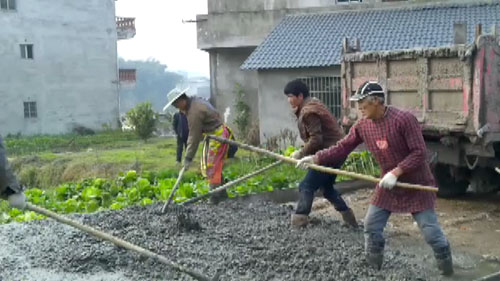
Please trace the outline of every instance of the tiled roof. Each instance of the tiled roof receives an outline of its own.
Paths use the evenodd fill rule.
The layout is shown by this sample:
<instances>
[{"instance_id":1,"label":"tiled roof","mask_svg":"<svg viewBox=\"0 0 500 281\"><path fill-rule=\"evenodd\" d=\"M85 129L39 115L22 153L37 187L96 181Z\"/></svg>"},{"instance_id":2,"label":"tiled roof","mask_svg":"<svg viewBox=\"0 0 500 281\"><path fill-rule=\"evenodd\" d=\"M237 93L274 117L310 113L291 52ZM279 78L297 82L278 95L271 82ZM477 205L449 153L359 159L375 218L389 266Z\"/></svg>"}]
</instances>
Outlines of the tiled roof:
<instances>
[{"instance_id":1,"label":"tiled roof","mask_svg":"<svg viewBox=\"0 0 500 281\"><path fill-rule=\"evenodd\" d=\"M439 47L453 44L454 36L453 27L454 23L462 22L467 24L469 42L473 42L475 25L482 24L485 31L489 31L492 25L500 25L500 1L492 1L491 3L443 5L401 9L383 10L364 10L317 14L295 15L285 17L242 65L241 69L263 69L317 67L325 67L339 64L341 59L342 41L345 37L352 39L359 37L362 51L390 50L424 47Z\"/></svg>"}]
</instances>

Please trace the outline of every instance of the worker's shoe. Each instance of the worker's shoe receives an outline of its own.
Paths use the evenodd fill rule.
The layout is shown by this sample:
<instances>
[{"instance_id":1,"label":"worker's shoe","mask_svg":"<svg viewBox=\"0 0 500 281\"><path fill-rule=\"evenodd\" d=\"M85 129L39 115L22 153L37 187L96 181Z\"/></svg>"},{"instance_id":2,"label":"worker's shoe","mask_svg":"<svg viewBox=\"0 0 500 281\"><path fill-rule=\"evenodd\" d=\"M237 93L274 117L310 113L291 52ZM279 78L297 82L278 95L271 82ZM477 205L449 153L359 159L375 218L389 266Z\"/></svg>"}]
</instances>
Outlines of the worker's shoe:
<instances>
[{"instance_id":1,"label":"worker's shoe","mask_svg":"<svg viewBox=\"0 0 500 281\"><path fill-rule=\"evenodd\" d=\"M309 219L307 215L299 214L292 214L291 219L291 225L294 227L305 227L309 223Z\"/></svg>"},{"instance_id":2,"label":"worker's shoe","mask_svg":"<svg viewBox=\"0 0 500 281\"><path fill-rule=\"evenodd\" d=\"M449 246L436 250L434 254L437 262L438 269L440 270L441 274L445 276L449 276L453 275L454 271L453 268L453 264L451 251Z\"/></svg>"},{"instance_id":3,"label":"worker's shoe","mask_svg":"<svg viewBox=\"0 0 500 281\"><path fill-rule=\"evenodd\" d=\"M366 260L368 264L372 267L377 270L380 270L382 267L384 257L383 253L367 253L366 256Z\"/></svg>"},{"instance_id":4,"label":"worker's shoe","mask_svg":"<svg viewBox=\"0 0 500 281\"><path fill-rule=\"evenodd\" d=\"M210 198L210 202L212 205L216 205L225 200L228 199L228 195L226 191L224 190L219 192L218 192L211 195Z\"/></svg>"},{"instance_id":5,"label":"worker's shoe","mask_svg":"<svg viewBox=\"0 0 500 281\"><path fill-rule=\"evenodd\" d=\"M354 213L351 208L347 210L339 213L342 215L342 216L344 223L350 227L354 228L358 228L358 224L355 217Z\"/></svg>"}]
</instances>

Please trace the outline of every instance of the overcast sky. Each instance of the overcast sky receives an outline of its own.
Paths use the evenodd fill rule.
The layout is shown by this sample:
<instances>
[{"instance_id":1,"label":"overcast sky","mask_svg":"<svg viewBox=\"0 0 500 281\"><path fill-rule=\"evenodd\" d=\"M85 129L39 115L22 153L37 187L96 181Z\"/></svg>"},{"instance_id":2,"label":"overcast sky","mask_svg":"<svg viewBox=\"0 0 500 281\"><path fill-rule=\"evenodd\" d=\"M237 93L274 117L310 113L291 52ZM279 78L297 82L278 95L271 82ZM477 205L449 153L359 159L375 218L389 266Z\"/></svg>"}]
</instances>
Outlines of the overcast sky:
<instances>
[{"instance_id":1,"label":"overcast sky","mask_svg":"<svg viewBox=\"0 0 500 281\"><path fill-rule=\"evenodd\" d=\"M209 76L209 61L207 53L197 49L196 27L196 23L182 23L182 20L195 20L197 14L207 14L207 0L118 0L116 3L116 15L122 17L135 17L137 34L133 39L125 40L120 40L118 44L118 52L119 56L129 60L145 60L149 58L154 58L167 65L169 70L176 71L186 71L193 75L200 75Z\"/></svg>"}]
</instances>

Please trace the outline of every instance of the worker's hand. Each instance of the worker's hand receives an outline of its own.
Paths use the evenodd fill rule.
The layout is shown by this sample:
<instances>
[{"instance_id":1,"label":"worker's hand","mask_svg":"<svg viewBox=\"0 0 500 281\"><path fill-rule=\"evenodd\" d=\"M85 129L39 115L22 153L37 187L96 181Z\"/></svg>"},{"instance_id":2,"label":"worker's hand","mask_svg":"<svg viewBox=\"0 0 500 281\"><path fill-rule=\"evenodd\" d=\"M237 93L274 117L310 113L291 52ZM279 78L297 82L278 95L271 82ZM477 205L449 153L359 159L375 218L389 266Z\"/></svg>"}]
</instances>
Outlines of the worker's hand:
<instances>
[{"instance_id":1,"label":"worker's hand","mask_svg":"<svg viewBox=\"0 0 500 281\"><path fill-rule=\"evenodd\" d=\"M183 168L186 170L188 170L192 162L191 160L185 159L183 164Z\"/></svg>"},{"instance_id":2,"label":"worker's hand","mask_svg":"<svg viewBox=\"0 0 500 281\"><path fill-rule=\"evenodd\" d=\"M384 177L380 180L379 185L380 187L391 190L392 189L393 189L396 184L398 178L393 172L389 172L384 175Z\"/></svg>"},{"instance_id":3,"label":"worker's hand","mask_svg":"<svg viewBox=\"0 0 500 281\"><path fill-rule=\"evenodd\" d=\"M26 206L26 197L23 192L19 192L21 193L15 193L8 196L8 201L11 208L16 208L21 210L25 208Z\"/></svg>"},{"instance_id":4,"label":"worker's hand","mask_svg":"<svg viewBox=\"0 0 500 281\"><path fill-rule=\"evenodd\" d=\"M314 157L312 154L311 156L307 156L302 158L302 159L297 162L296 167L302 169L308 169L307 164L314 164Z\"/></svg>"},{"instance_id":5,"label":"worker's hand","mask_svg":"<svg viewBox=\"0 0 500 281\"><path fill-rule=\"evenodd\" d=\"M290 156L291 158L296 159L300 159L300 151L294 151Z\"/></svg>"}]
</instances>

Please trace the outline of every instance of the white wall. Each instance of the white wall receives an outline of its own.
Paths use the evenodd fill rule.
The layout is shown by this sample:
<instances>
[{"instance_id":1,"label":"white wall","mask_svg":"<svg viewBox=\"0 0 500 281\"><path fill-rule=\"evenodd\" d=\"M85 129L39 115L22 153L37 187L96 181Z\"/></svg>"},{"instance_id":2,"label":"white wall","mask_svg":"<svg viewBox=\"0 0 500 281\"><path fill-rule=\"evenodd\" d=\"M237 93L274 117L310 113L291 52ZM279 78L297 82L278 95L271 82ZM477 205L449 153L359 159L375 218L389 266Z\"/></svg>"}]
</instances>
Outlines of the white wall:
<instances>
[{"instance_id":1,"label":"white wall","mask_svg":"<svg viewBox=\"0 0 500 281\"><path fill-rule=\"evenodd\" d=\"M324 7L330 7L338 5L336 0L255 0L251 1L225 0L208 0L208 12L211 13L238 12L263 11L264 10L293 9ZM363 0L362 3L377 3L382 2L382 0ZM359 4L353 2L352 4ZM342 3L343 6L346 3Z\"/></svg>"},{"instance_id":2,"label":"white wall","mask_svg":"<svg viewBox=\"0 0 500 281\"><path fill-rule=\"evenodd\" d=\"M93 0L79 1L57 0L44 1L34 0L17 0L17 11L0 11L0 134L16 133L29 134L57 134L71 131L75 124L98 130L106 123L116 127L118 118L117 61L115 11L115 0ZM37 101L38 119L24 119L23 101ZM25 43L34 44L34 60L21 59L19 44Z\"/></svg>"},{"instance_id":3,"label":"white wall","mask_svg":"<svg viewBox=\"0 0 500 281\"><path fill-rule=\"evenodd\" d=\"M241 65L254 49L252 48L239 48L235 49L218 49L210 51L211 75L211 84L212 102L220 113L224 113L229 106L230 112L228 122L232 129L236 132L237 128L233 122L236 115L234 107L236 96L236 84L239 84L245 92L245 102L250 106L252 121L256 120L258 116L258 102L257 85L258 83L256 71L248 71L239 69Z\"/></svg>"},{"instance_id":4,"label":"white wall","mask_svg":"<svg viewBox=\"0 0 500 281\"><path fill-rule=\"evenodd\" d=\"M290 81L298 78L309 77L340 76L340 66L335 67L325 68L291 69L283 69L263 71L258 71L258 82L259 86L258 91L259 116L260 132L261 142L265 142L267 138L279 135L281 129L289 129L298 134L297 124L295 116L292 112L286 97L283 91L286 84Z\"/></svg>"}]
</instances>

